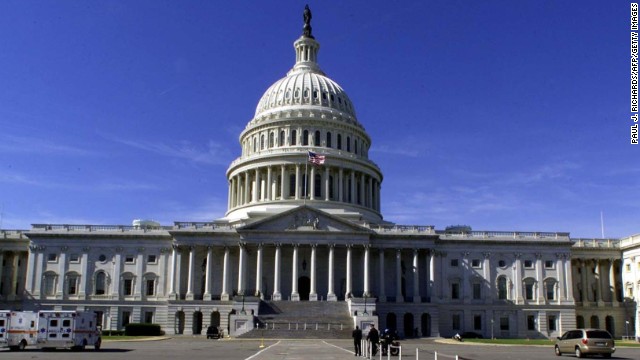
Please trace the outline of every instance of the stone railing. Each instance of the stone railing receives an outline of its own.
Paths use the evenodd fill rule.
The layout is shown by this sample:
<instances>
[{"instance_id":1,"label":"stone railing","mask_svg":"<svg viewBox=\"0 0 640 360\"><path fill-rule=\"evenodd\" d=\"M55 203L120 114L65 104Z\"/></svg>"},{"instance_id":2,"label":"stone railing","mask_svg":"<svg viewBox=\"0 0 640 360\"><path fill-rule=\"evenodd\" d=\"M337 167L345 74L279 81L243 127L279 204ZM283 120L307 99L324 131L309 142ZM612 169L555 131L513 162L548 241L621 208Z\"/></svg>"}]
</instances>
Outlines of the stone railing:
<instances>
[{"instance_id":1,"label":"stone railing","mask_svg":"<svg viewBox=\"0 0 640 360\"><path fill-rule=\"evenodd\" d=\"M198 229L207 230L232 230L246 224L243 222L231 224L225 224L209 222L174 222L174 226L173 229L181 229L200 230Z\"/></svg>"},{"instance_id":2,"label":"stone railing","mask_svg":"<svg viewBox=\"0 0 640 360\"><path fill-rule=\"evenodd\" d=\"M73 232L148 232L172 230L174 228L170 226L138 226L116 225L80 225L58 224L32 224L32 231Z\"/></svg>"},{"instance_id":3,"label":"stone railing","mask_svg":"<svg viewBox=\"0 0 640 360\"><path fill-rule=\"evenodd\" d=\"M561 232L529 232L495 231L480 231L458 232L437 231L437 234L441 235L442 238L467 238L490 239L539 239L560 240L569 239L569 233Z\"/></svg>"},{"instance_id":4,"label":"stone railing","mask_svg":"<svg viewBox=\"0 0 640 360\"><path fill-rule=\"evenodd\" d=\"M574 248L599 248L616 249L620 248L620 239L603 239L577 238L575 239L571 239Z\"/></svg>"},{"instance_id":5,"label":"stone railing","mask_svg":"<svg viewBox=\"0 0 640 360\"><path fill-rule=\"evenodd\" d=\"M370 224L364 224L363 226L368 228L380 234L384 234L388 233L397 234L401 233L404 234L435 234L435 230L434 226L430 225L426 226L410 225L387 225L389 226Z\"/></svg>"},{"instance_id":6,"label":"stone railing","mask_svg":"<svg viewBox=\"0 0 640 360\"><path fill-rule=\"evenodd\" d=\"M292 153L307 156L308 150L320 155L330 155L339 157L342 159L346 158L361 161L373 166L377 169L380 170L378 165L367 157L360 154L356 154L353 152L348 152L344 150L339 150L331 148L310 146L297 146L293 147L289 146L277 147L266 149L247 155L243 155L232 161L229 167L230 168L240 163L250 159L257 159L262 156L275 155L290 154Z\"/></svg>"},{"instance_id":7,"label":"stone railing","mask_svg":"<svg viewBox=\"0 0 640 360\"><path fill-rule=\"evenodd\" d=\"M635 235L620 239L619 246L623 248L632 246L636 246L640 245L640 234Z\"/></svg>"},{"instance_id":8,"label":"stone railing","mask_svg":"<svg viewBox=\"0 0 640 360\"><path fill-rule=\"evenodd\" d=\"M23 238L26 231L22 230L0 230L0 238L9 239L7 238L18 239Z\"/></svg>"}]
</instances>

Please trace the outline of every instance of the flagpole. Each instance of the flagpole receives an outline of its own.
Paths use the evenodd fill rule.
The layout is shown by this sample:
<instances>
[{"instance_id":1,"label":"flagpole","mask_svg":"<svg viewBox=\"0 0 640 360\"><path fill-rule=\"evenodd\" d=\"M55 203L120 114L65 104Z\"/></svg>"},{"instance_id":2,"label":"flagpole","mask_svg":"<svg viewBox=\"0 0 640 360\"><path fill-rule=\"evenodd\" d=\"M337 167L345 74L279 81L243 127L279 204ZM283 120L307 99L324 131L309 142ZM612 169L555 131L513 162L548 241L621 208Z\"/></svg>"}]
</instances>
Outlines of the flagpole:
<instances>
[{"instance_id":1,"label":"flagpole","mask_svg":"<svg viewBox=\"0 0 640 360\"><path fill-rule=\"evenodd\" d=\"M305 171L304 190L304 195L303 204L307 205L306 204L307 192L307 183L308 173L307 175L308 169L308 165L309 159L307 159L307 160L305 163ZM307 157L309 156L308 154Z\"/></svg>"}]
</instances>

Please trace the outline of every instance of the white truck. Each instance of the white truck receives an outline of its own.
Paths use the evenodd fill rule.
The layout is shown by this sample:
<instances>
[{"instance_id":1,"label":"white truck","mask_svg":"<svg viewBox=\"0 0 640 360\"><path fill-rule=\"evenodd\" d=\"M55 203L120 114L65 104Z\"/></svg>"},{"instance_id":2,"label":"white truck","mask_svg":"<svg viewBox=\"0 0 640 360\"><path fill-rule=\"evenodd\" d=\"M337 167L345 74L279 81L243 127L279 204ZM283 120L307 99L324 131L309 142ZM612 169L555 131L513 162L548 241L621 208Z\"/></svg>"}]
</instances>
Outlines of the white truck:
<instances>
[{"instance_id":1,"label":"white truck","mask_svg":"<svg viewBox=\"0 0 640 360\"><path fill-rule=\"evenodd\" d=\"M64 348L69 348L73 350L84 350L86 346L93 346L95 350L99 350L101 345L101 332L97 325L97 316L95 312L72 311L38 311L38 330L36 346L41 349Z\"/></svg>"},{"instance_id":2,"label":"white truck","mask_svg":"<svg viewBox=\"0 0 640 360\"><path fill-rule=\"evenodd\" d=\"M36 345L37 333L37 313L33 312L16 311L4 310L0 310L0 347L9 347L10 350L24 350L27 345Z\"/></svg>"}]
</instances>

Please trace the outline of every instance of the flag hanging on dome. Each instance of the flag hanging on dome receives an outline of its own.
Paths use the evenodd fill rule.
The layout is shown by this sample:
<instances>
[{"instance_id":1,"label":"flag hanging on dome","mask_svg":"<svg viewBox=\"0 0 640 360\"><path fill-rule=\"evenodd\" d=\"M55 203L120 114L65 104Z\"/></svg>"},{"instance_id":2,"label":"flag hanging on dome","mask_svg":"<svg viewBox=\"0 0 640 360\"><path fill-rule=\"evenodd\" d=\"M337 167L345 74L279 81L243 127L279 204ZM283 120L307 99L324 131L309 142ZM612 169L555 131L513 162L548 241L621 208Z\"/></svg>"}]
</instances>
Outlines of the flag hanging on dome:
<instances>
[{"instance_id":1,"label":"flag hanging on dome","mask_svg":"<svg viewBox=\"0 0 640 360\"><path fill-rule=\"evenodd\" d=\"M317 165L321 165L324 164L325 160L325 156L321 155L317 155L316 153L309 151L308 152L308 161L313 164Z\"/></svg>"}]
</instances>

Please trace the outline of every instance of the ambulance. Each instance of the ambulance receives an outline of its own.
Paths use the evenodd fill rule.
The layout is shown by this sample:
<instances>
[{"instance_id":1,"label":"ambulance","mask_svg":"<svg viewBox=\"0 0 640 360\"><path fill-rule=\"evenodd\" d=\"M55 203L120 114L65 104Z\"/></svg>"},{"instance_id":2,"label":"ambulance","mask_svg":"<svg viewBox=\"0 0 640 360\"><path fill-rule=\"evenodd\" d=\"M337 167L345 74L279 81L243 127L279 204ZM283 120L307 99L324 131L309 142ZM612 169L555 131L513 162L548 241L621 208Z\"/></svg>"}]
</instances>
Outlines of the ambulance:
<instances>
[{"instance_id":1,"label":"ambulance","mask_svg":"<svg viewBox=\"0 0 640 360\"><path fill-rule=\"evenodd\" d=\"M37 333L37 313L33 312L12 311L6 310L0 310L0 347L9 347L10 350L24 350L27 345L36 345Z\"/></svg>"},{"instance_id":2,"label":"ambulance","mask_svg":"<svg viewBox=\"0 0 640 360\"><path fill-rule=\"evenodd\" d=\"M69 348L73 350L84 350L86 346L93 346L95 350L99 350L101 345L101 333L97 325L97 316L95 312L72 311L39 311L38 316L38 330L36 346L41 349L64 348Z\"/></svg>"}]
</instances>

